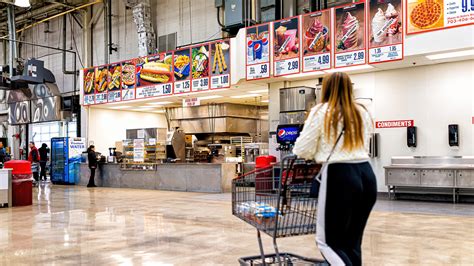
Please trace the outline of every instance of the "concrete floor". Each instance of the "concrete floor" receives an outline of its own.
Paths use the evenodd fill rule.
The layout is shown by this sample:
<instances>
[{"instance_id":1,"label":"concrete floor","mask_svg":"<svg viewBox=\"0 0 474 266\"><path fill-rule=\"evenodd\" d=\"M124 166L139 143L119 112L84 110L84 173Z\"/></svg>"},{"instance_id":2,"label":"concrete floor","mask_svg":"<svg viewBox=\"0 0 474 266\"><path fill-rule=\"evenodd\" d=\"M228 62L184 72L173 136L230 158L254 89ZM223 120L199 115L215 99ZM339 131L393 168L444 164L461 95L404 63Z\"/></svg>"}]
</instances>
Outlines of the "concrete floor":
<instances>
[{"instance_id":1,"label":"concrete floor","mask_svg":"<svg viewBox=\"0 0 474 266\"><path fill-rule=\"evenodd\" d=\"M236 265L239 257L258 254L256 231L250 226L231 215L230 194L207 194L104 188L89 189L75 186L55 186L43 185L34 192L35 197L33 206L5 209L0 209L0 265L30 264L35 265L76 265L80 264L101 265ZM369 221L363 244L364 264L371 265L474 265L474 205L393 201L379 201ZM278 240L282 250L312 257L320 257L312 235ZM271 252L271 240L264 236L265 247Z\"/></svg>"}]
</instances>

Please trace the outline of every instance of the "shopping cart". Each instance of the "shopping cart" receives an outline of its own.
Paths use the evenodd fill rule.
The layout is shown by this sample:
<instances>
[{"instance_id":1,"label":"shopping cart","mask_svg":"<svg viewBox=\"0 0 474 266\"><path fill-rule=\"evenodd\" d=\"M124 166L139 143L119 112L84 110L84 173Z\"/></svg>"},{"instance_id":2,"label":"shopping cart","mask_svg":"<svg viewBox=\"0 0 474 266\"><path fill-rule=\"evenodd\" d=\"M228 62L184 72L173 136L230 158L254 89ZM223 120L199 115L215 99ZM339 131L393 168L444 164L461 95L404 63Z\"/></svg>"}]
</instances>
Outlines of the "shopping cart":
<instances>
[{"instance_id":1,"label":"shopping cart","mask_svg":"<svg viewBox=\"0 0 474 266\"><path fill-rule=\"evenodd\" d=\"M317 199L310 194L313 177L320 171L321 165L297 160L296 156L290 155L282 159L280 167L269 167L252 171L233 180L232 185L232 214L253 226L257 229L257 236L261 255L239 258L240 265L296 265L300 264L311 265L322 263L322 261L304 257L290 253L279 252L276 238L296 236L316 233L316 221ZM273 238L274 254L265 254L261 237L261 231Z\"/></svg>"}]
</instances>

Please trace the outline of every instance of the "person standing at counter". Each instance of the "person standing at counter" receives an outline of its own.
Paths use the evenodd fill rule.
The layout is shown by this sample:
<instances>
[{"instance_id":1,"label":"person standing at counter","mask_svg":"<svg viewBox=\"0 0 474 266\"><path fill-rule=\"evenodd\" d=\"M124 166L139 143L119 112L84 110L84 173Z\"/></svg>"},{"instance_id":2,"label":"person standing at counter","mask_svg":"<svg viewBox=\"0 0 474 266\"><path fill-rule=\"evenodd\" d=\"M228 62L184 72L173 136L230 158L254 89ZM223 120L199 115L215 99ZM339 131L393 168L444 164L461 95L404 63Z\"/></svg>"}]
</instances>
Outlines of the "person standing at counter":
<instances>
[{"instance_id":1,"label":"person standing at counter","mask_svg":"<svg viewBox=\"0 0 474 266\"><path fill-rule=\"evenodd\" d=\"M95 150L95 146L91 144L87 151L88 155L88 163L90 170L90 178L87 187L96 187L95 182L95 172L97 168L98 164L97 156Z\"/></svg>"},{"instance_id":2,"label":"person standing at counter","mask_svg":"<svg viewBox=\"0 0 474 266\"><path fill-rule=\"evenodd\" d=\"M47 163L49 160L48 153L49 155L49 149L46 143L43 143L41 147L41 148L38 149L39 153L40 161L40 168L41 166L40 173L40 180L45 181L47 181L46 169Z\"/></svg>"},{"instance_id":3,"label":"person standing at counter","mask_svg":"<svg viewBox=\"0 0 474 266\"><path fill-rule=\"evenodd\" d=\"M364 230L371 211L375 203L377 191L376 178L368 159L369 138L373 130L373 123L369 112L362 106L355 103L353 92L352 82L347 74L340 72L336 72L325 77L323 81L322 94L322 103L313 108L306 121L303 129L295 144L293 153L302 158L314 160L323 164L318 200L316 241L321 252L330 265L362 265L361 247Z\"/></svg>"}]
</instances>

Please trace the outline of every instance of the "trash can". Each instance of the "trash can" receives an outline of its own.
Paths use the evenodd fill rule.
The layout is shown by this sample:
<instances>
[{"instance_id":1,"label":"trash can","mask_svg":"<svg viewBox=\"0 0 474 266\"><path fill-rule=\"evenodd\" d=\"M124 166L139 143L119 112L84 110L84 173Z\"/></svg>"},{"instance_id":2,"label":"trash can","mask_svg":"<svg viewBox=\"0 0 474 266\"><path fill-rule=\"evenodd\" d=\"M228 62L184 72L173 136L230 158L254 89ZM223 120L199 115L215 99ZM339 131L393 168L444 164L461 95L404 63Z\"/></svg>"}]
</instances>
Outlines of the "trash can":
<instances>
[{"instance_id":1,"label":"trash can","mask_svg":"<svg viewBox=\"0 0 474 266\"><path fill-rule=\"evenodd\" d=\"M256 159L256 167L255 165L256 177L255 175L256 182L255 191L258 193L268 193L272 190L274 186L273 181L273 165L276 161L276 157L269 155L262 156L258 156Z\"/></svg>"},{"instance_id":2,"label":"trash can","mask_svg":"<svg viewBox=\"0 0 474 266\"><path fill-rule=\"evenodd\" d=\"M5 163L4 168L12 169L12 202L13 207L20 206L25 206L32 205L32 173L31 164L29 161L17 160L13 160Z\"/></svg>"}]
</instances>

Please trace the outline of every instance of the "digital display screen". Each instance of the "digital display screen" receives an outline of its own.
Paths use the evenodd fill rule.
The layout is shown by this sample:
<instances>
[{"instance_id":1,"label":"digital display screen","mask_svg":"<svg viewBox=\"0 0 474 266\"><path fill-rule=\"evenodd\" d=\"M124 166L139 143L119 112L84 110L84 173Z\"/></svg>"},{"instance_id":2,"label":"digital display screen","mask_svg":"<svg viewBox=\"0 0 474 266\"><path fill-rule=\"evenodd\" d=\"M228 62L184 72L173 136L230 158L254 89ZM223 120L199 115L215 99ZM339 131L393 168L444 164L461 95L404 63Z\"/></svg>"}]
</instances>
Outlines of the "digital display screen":
<instances>
[{"instance_id":1,"label":"digital display screen","mask_svg":"<svg viewBox=\"0 0 474 266\"><path fill-rule=\"evenodd\" d=\"M277 128L277 143L282 144L294 144L296 140L299 136L301 129L301 125L279 125Z\"/></svg>"}]
</instances>

